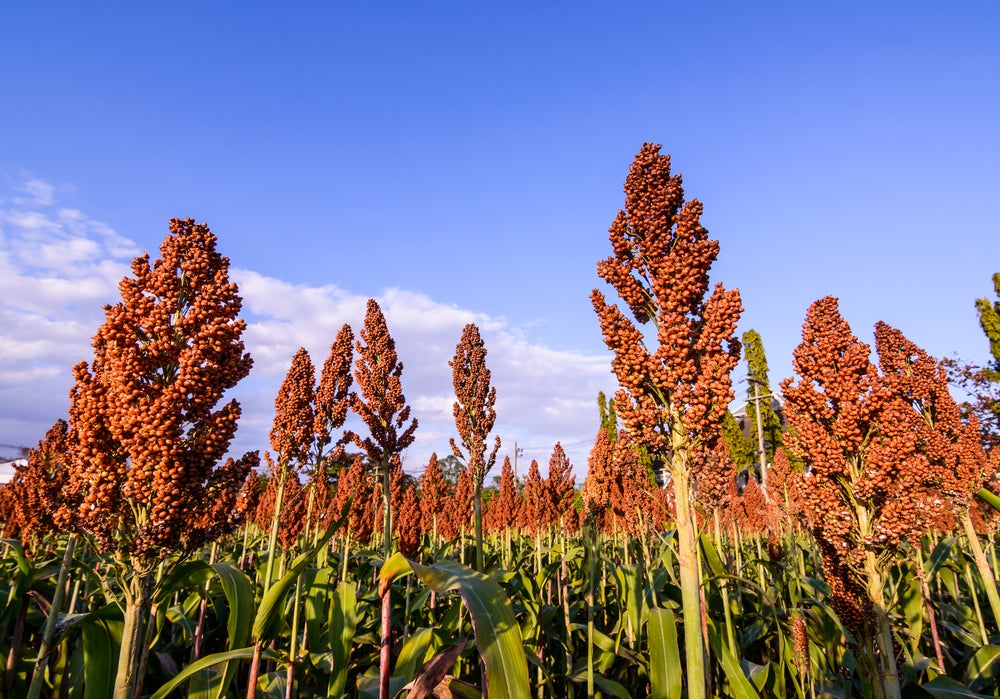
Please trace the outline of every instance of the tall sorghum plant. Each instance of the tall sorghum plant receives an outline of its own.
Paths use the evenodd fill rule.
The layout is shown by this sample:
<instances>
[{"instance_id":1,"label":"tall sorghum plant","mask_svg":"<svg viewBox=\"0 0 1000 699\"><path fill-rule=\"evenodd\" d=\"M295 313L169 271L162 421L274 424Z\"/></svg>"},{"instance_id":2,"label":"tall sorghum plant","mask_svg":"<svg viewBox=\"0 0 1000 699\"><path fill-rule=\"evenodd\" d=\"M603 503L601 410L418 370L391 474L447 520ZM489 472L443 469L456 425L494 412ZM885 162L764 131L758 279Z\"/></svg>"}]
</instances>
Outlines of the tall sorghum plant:
<instances>
[{"instance_id":1,"label":"tall sorghum plant","mask_svg":"<svg viewBox=\"0 0 1000 699\"><path fill-rule=\"evenodd\" d=\"M365 320L356 347L358 355L355 365L355 377L360 393L352 394L351 406L368 428L368 436L354 435L354 440L367 454L370 464L378 469L382 483L384 560L388 560L393 551L390 481L391 468L399 463L402 451L413 442L417 419L410 419L410 409L403 394L400 380L403 367L396 354L395 343L388 330L383 313L375 300L369 298ZM382 596L380 667L380 699L389 699L389 690L391 647L391 603L389 589Z\"/></svg>"},{"instance_id":2,"label":"tall sorghum plant","mask_svg":"<svg viewBox=\"0 0 1000 699\"><path fill-rule=\"evenodd\" d=\"M486 456L487 440L496 418L495 406L496 398L496 389L490 385L491 375L485 361L487 352L477 326L470 323L465 326L454 357L449 363L453 371L453 385L457 401L453 404L453 413L460 444L451 438L450 443L454 455L465 463L472 477L474 488L473 508L476 543L476 570L484 571L483 553L482 489L484 479L495 463L497 453L501 445L500 437L496 435L491 452Z\"/></svg>"},{"instance_id":3,"label":"tall sorghum plant","mask_svg":"<svg viewBox=\"0 0 1000 699\"><path fill-rule=\"evenodd\" d=\"M980 440L979 423L974 414L964 421L961 410L949 392L946 368L908 339L898 330L880 322L875 331L876 348L884 378L890 390L912 409L907 418L920 455L926 460L933 491L932 500L949 509L967 535L971 551L985 589L995 624L1000 625L1000 602L994 574L988 563L970 514L973 496L984 487L994 470Z\"/></svg>"},{"instance_id":4,"label":"tall sorghum plant","mask_svg":"<svg viewBox=\"0 0 1000 699\"><path fill-rule=\"evenodd\" d=\"M235 432L241 409L235 400L216 408L224 393L250 372L251 360L240 339L246 324L237 318L242 305L236 285L228 280L229 261L216 251L216 238L204 224L174 219L153 265L146 254L132 262L132 275L120 281L121 303L105 307L106 319L94 338L94 360L76 365L69 413L72 435L70 480L80 495L79 524L109 556L114 573L124 586L124 630L114 692L115 699L131 699L141 679L137 673L147 651L142 641L156 570L171 552L193 550L236 526L231 517L239 490L255 460L251 454L218 467ZM198 517L209 508L219 514L214 519Z\"/></svg>"},{"instance_id":5,"label":"tall sorghum plant","mask_svg":"<svg viewBox=\"0 0 1000 699\"><path fill-rule=\"evenodd\" d=\"M603 294L595 289L591 296L606 344L614 353L612 368L622 388L614 397L618 415L636 443L647 450L654 463L663 464L671 478L675 494L688 692L689 699L702 699L706 693L707 671L702 634L698 632L701 609L695 501L700 473L716 463L705 458L718 441L722 418L733 397L730 374L739 358L740 345L734 334L742 308L738 291L717 286L708 298L708 272L720 248L700 222L702 204L696 200L685 202L680 175L671 175L669 156L659 154L659 146L646 143L635 158L625 184L625 209L619 212L609 231L613 255L598 263L598 275L615 289L627 310L607 303Z\"/></svg>"},{"instance_id":6,"label":"tall sorghum plant","mask_svg":"<svg viewBox=\"0 0 1000 699\"><path fill-rule=\"evenodd\" d=\"M881 375L870 360L870 347L854 336L848 323L840 315L836 298L824 297L809 308L792 364L800 380L787 379L781 383L790 430L788 438L792 451L806 465L806 474L797 478L806 519L822 554L823 573L831 589L830 604L851 636L851 645L858 662L861 680L877 698L897 699L901 692L890 620L886 602L887 571L896 560L903 542L919 536L942 504L935 487L939 474L923 453L918 425L899 371L905 363L884 325L878 328L880 358L888 376Z\"/></svg>"}]
</instances>

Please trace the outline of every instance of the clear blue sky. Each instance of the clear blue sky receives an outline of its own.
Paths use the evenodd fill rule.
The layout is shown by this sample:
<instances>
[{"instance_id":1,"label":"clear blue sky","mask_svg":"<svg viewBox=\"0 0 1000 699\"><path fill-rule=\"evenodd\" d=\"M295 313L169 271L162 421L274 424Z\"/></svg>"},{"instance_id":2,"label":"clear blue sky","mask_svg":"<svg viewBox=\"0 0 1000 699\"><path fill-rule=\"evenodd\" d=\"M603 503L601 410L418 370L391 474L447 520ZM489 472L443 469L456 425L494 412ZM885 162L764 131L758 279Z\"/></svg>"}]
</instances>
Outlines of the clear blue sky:
<instances>
[{"instance_id":1,"label":"clear blue sky","mask_svg":"<svg viewBox=\"0 0 1000 699\"><path fill-rule=\"evenodd\" d=\"M991 294L990 275L1000 270L1000 3L859 3L244 3L5 3L0 9L0 260L7 282L0 282L0 443L32 444L65 407L69 363L82 358L129 255L158 246L170 216L208 221L246 291L257 370L245 389L249 413L240 445L260 447L276 382L298 344L308 347L319 365L340 321L360 321L359 304L370 295L385 302L391 331L398 325L404 388L428 427L406 466L417 471L429 450L447 453L448 360L464 322L479 321L495 362L504 442L519 441L545 467L554 439L567 443L579 474L596 425L596 390L614 388L588 293L598 283L594 263L611 252L605 231L622 203L622 183L631 158L645 140L664 144L689 194L705 202L704 222L723 248L712 278L741 289L746 310L741 327L761 332L776 382L787 374L806 308L815 298L833 293L856 333L870 342L873 322L883 318L932 353L985 361L988 349L976 321L973 299ZM59 242L63 264L30 252L49 232ZM53 293L61 282L94 295Z\"/></svg>"}]
</instances>

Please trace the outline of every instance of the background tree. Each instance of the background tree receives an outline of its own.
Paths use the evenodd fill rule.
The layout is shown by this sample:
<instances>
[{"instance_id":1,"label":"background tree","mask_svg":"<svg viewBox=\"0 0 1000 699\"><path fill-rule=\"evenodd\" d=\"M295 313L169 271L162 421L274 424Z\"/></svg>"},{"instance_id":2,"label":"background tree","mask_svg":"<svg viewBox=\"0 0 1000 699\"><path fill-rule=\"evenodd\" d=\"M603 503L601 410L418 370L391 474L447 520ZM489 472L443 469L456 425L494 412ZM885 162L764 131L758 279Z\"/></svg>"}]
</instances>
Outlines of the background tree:
<instances>
[{"instance_id":1,"label":"background tree","mask_svg":"<svg viewBox=\"0 0 1000 699\"><path fill-rule=\"evenodd\" d=\"M129 699L136 693L137 671L144 654L143 629L157 566L172 552L194 550L221 529L195 516L219 500L235 505L240 485L256 461L253 454L218 466L235 432L241 409L235 399L217 408L225 392L248 374L252 363L240 339L246 324L237 318L242 305L237 288L228 278L229 261L216 251L216 238L205 224L173 219L158 258L151 266L148 254L133 260L132 273L118 284L123 301L105 308L106 320L94 337L94 360L74 367L75 383L70 395L71 480L80 495L79 523L111 557L113 568L124 584L125 623L114 696Z\"/></svg>"},{"instance_id":2,"label":"background tree","mask_svg":"<svg viewBox=\"0 0 1000 699\"><path fill-rule=\"evenodd\" d=\"M613 397L608 399L601 390L598 394L598 402L600 418L600 427L605 429L612 446L617 438L617 424L618 420Z\"/></svg>"},{"instance_id":3,"label":"background tree","mask_svg":"<svg viewBox=\"0 0 1000 699\"><path fill-rule=\"evenodd\" d=\"M989 368L993 373L991 377L992 381L1000 381L1000 300L990 302L989 298L981 298L976 300L976 308L978 312L980 324L989 342L992 361ZM992 280L995 294L1000 298L1000 272L993 275Z\"/></svg>"},{"instance_id":4,"label":"background tree","mask_svg":"<svg viewBox=\"0 0 1000 699\"><path fill-rule=\"evenodd\" d=\"M456 486L460 473L466 468L462 461L452 454L437 458L437 466L440 474L449 487L453 488Z\"/></svg>"},{"instance_id":5,"label":"background tree","mask_svg":"<svg viewBox=\"0 0 1000 699\"><path fill-rule=\"evenodd\" d=\"M775 452L782 444L782 427L780 418L774 410L772 404L772 390L769 382L767 360L760 334L756 330L750 329L742 335L743 353L747 363L748 379L746 417L751 431L751 438L756 445L757 438L757 415L759 407L764 444L766 463L772 464ZM755 388L759 400L754 400Z\"/></svg>"},{"instance_id":6,"label":"background tree","mask_svg":"<svg viewBox=\"0 0 1000 699\"><path fill-rule=\"evenodd\" d=\"M951 381L965 392L971 399L962 405L964 411L978 420L983 445L990 450L1000 446L1000 300L992 301L986 297L975 300L980 325L988 340L992 359L984 367L954 359L944 360ZM992 276L995 293L1000 298L1000 272Z\"/></svg>"},{"instance_id":7,"label":"background tree","mask_svg":"<svg viewBox=\"0 0 1000 699\"><path fill-rule=\"evenodd\" d=\"M457 400L453 406L453 414L461 445L450 439L450 443L453 453L457 458L466 462L473 483L473 508L476 545L476 569L484 571L482 512L482 492L484 478L493 466L501 443L499 436L495 437L494 445L487 458L487 440L495 421L496 388L490 385L491 375L485 361L487 352L477 326L470 323L465 326L454 357L449 363L453 371L453 385Z\"/></svg>"},{"instance_id":8,"label":"background tree","mask_svg":"<svg viewBox=\"0 0 1000 699\"><path fill-rule=\"evenodd\" d=\"M606 344L614 353L612 368L622 388L615 396L615 407L626 430L669 472L675 494L688 690L690 699L704 698L707 676L701 631L700 576L697 553L697 524L694 507L699 471L712 465L705 457L720 437L721 421L733 397L730 374L739 358L739 343L734 334L742 310L738 290L727 291L719 284L707 299L709 269L719 253L718 241L710 240L700 221L702 206L696 199L685 203L680 175L671 175L669 156L659 154L659 146L646 143L634 159L625 184L625 209L619 212L609 231L613 255L598 263L598 275L615 289L633 319L616 305L610 305L596 288L591 296ZM649 323L654 349L647 348L647 336L640 327Z\"/></svg>"},{"instance_id":9,"label":"background tree","mask_svg":"<svg viewBox=\"0 0 1000 699\"><path fill-rule=\"evenodd\" d=\"M722 436L729 451L730 457L734 464L736 469L741 473L745 471L755 471L758 463L758 451L756 439L746 436L738 421L731 411L727 410L723 419L722 430Z\"/></svg>"}]
</instances>

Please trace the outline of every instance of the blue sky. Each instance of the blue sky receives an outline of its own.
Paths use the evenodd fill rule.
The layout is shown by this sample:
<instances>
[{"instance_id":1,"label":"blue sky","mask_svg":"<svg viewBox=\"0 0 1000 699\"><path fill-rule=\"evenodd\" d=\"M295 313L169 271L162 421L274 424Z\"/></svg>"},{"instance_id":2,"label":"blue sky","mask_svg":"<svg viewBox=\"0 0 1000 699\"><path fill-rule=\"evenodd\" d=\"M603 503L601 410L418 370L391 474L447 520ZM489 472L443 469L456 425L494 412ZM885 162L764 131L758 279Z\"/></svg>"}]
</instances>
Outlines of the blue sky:
<instances>
[{"instance_id":1,"label":"blue sky","mask_svg":"<svg viewBox=\"0 0 1000 699\"><path fill-rule=\"evenodd\" d=\"M775 382L789 373L806 307L819 296L835 294L857 335L870 342L873 323L883 318L932 353L986 361L988 348L976 321L973 299L991 294L990 274L1000 271L1000 79L1000 4L988 1L955 3L353 3L110 3L100 4L7 3L0 7L0 265L0 443L31 444L65 409L71 363L88 357L88 343L131 255L158 247L170 217L193 217L212 226L247 298L248 342L258 365L239 395L248 408L238 447L263 446L274 391L295 348L305 345L319 365L341 322L360 323L367 296L382 301L404 363L403 386L424 426L407 456L407 469L419 470L430 451L447 452L451 355L465 321L482 325L500 398L498 430L509 448L515 439L545 467L553 441L563 440L581 477L596 423L596 391L615 387L588 294L598 281L594 263L610 253L606 230L623 200L622 183L633 155L644 141L660 142L684 177L686 193L705 202L704 222L722 247L712 278L741 289L745 310L740 330L756 328L763 336Z\"/></svg>"}]
</instances>

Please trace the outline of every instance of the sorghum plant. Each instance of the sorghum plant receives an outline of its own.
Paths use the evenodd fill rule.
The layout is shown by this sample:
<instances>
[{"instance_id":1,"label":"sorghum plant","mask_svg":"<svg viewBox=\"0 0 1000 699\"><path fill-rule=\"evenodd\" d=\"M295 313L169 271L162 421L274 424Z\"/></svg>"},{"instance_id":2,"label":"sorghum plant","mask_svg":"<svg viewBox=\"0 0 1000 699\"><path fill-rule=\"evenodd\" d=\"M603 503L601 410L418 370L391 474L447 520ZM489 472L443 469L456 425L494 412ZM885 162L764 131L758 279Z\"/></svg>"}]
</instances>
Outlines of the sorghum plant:
<instances>
[{"instance_id":1,"label":"sorghum plant","mask_svg":"<svg viewBox=\"0 0 1000 699\"><path fill-rule=\"evenodd\" d=\"M78 523L111 558L118 577L125 581L125 625L114 695L118 699L132 699L138 682L137 671L145 651L141 640L156 568L169 552L193 550L221 532L216 523L197 519L196 515L221 500L233 509L241 485L253 463L252 455L218 466L236 430L240 409L235 399L216 409L224 393L249 373L252 362L240 339L246 324L237 318L242 305L236 285L228 280L229 261L216 251L216 238L205 224L175 219L170 221L170 233L160 247L160 258L151 265L148 254L132 261L132 277L125 277L119 285L123 301L105 308L106 319L94 338L94 360L76 365L69 415L72 434L70 481L81 497Z\"/></svg>"},{"instance_id":2,"label":"sorghum plant","mask_svg":"<svg viewBox=\"0 0 1000 699\"><path fill-rule=\"evenodd\" d=\"M474 489L473 506L476 543L476 568L482 572L484 566L483 555L482 490L484 478L494 465L501 442L498 435L487 458L486 453L488 436L495 422L496 389L490 385L491 375L485 361L487 352L477 326L471 323L465 326L454 357L449 363L453 370L453 385L457 400L453 406L453 414L461 445L451 438L450 443L454 456L465 462L472 478Z\"/></svg>"},{"instance_id":3,"label":"sorghum plant","mask_svg":"<svg viewBox=\"0 0 1000 699\"><path fill-rule=\"evenodd\" d=\"M884 378L890 390L912 409L906 416L920 454L927 463L928 476L932 489L926 498L924 507L935 519L946 504L965 531L991 607L995 622L1000 625L1000 601L993 572L988 564L970 515L970 508L974 495L984 487L992 474L993 469L980 439L979 423L974 414L964 421L961 410L949 392L946 368L909 340L898 330L880 322L875 329L876 348Z\"/></svg>"},{"instance_id":4,"label":"sorghum plant","mask_svg":"<svg viewBox=\"0 0 1000 699\"><path fill-rule=\"evenodd\" d=\"M440 521L443 516L447 501L449 488L442 475L436 453L432 453L427 466L420 479L422 524L423 530L432 532L435 546Z\"/></svg>"},{"instance_id":5,"label":"sorghum plant","mask_svg":"<svg viewBox=\"0 0 1000 699\"><path fill-rule=\"evenodd\" d=\"M355 365L355 379L361 394L352 394L351 406L368 428L369 436L363 438L353 434L353 439L366 453L371 464L379 470L382 480L384 555L387 561L393 549L391 520L390 471L393 464L398 461L403 450L412 443L417 425L417 419L410 419L410 409L402 391L400 379L403 367L396 354L395 343L388 330L383 313L374 299L369 299L364 324L356 347L359 355ZM382 630L380 664L380 699L389 699L389 668L391 653L391 605L390 596L387 590L382 599Z\"/></svg>"},{"instance_id":6,"label":"sorghum plant","mask_svg":"<svg viewBox=\"0 0 1000 699\"><path fill-rule=\"evenodd\" d=\"M620 296L632 319L619 306L606 303L604 295L595 289L591 296L606 344L614 353L612 368L622 388L614 398L619 418L637 443L645 447L655 462L662 463L670 474L675 496L683 608L688 697L702 699L706 693L705 645L698 628L701 614L697 552L697 524L694 507L700 473L714 464L705 458L718 441L722 418L733 397L730 373L739 359L740 345L734 334L742 308L738 291L717 286L707 299L709 270L720 250L700 222L702 204L696 200L685 202L680 175L671 175L669 156L659 154L659 146L646 143L635 158L625 184L625 209L619 212L609 231L613 255L598 263L598 273ZM651 322L656 346L650 348L641 326Z\"/></svg>"},{"instance_id":7,"label":"sorghum plant","mask_svg":"<svg viewBox=\"0 0 1000 699\"><path fill-rule=\"evenodd\" d=\"M792 451L805 465L808 473L798 478L807 522L821 551L824 575L831 588L831 605L849 633L863 681L877 697L899 698L900 686L893 640L885 600L886 572L903 542L922 533L924 525L941 503L934 493L935 472L922 452L913 411L899 370L904 362L897 345L900 337L890 336L885 325L879 328L881 359L890 375L882 377L870 360L870 346L858 340L839 312L836 298L824 297L809 307L802 333L803 340L794 353L793 366L800 380L787 379L781 384L791 431L788 437Z\"/></svg>"},{"instance_id":8,"label":"sorghum plant","mask_svg":"<svg viewBox=\"0 0 1000 699\"><path fill-rule=\"evenodd\" d=\"M489 500L485 515L485 522L487 530L494 533L500 533L515 526L517 522L517 514L520 507L521 501L511 463L509 457L505 457L501 470L499 485L497 494Z\"/></svg>"}]
</instances>

